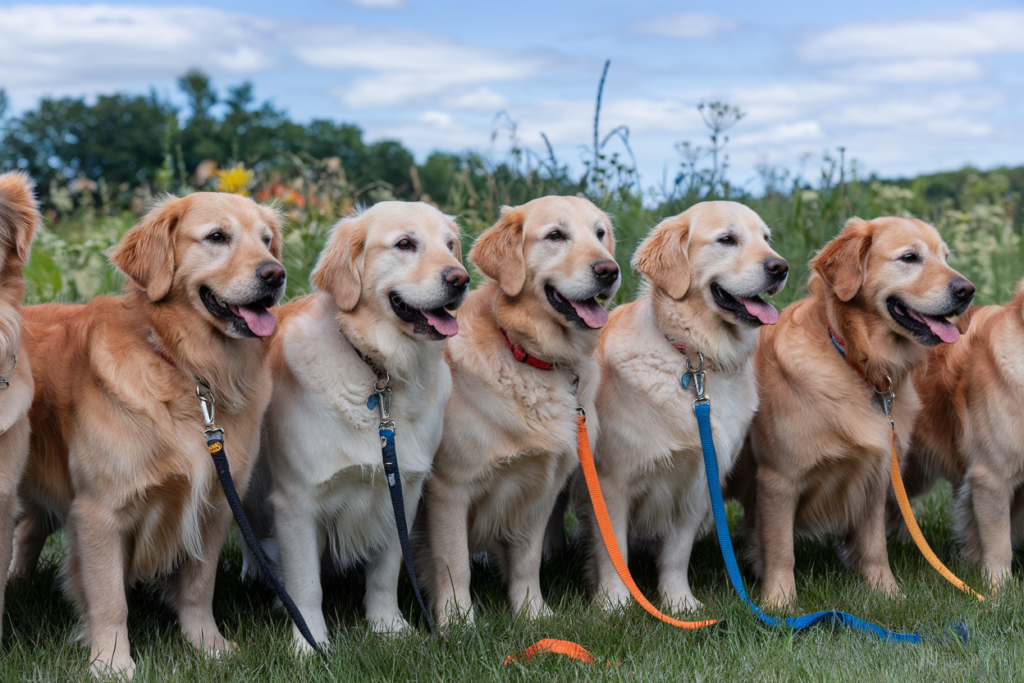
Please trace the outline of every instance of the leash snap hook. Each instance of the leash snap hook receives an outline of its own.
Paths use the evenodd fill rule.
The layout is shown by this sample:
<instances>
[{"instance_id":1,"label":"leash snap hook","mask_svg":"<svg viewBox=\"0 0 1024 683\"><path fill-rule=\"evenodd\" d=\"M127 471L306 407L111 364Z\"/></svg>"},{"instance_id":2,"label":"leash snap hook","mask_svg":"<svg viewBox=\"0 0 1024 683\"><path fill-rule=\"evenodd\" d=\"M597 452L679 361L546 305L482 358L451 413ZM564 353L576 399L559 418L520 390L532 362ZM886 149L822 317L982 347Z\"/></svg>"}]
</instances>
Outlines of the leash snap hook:
<instances>
[{"instance_id":1,"label":"leash snap hook","mask_svg":"<svg viewBox=\"0 0 1024 683\"><path fill-rule=\"evenodd\" d=\"M199 399L203 415L204 423L208 430L215 430L215 397L209 384L204 378L197 376L196 394Z\"/></svg>"},{"instance_id":2,"label":"leash snap hook","mask_svg":"<svg viewBox=\"0 0 1024 683\"><path fill-rule=\"evenodd\" d=\"M895 394L892 388L891 378L887 375L886 378L887 385L885 390L874 389L880 401L884 413L889 420L890 424L894 426L891 414L895 398Z\"/></svg>"},{"instance_id":3,"label":"leash snap hook","mask_svg":"<svg viewBox=\"0 0 1024 683\"><path fill-rule=\"evenodd\" d=\"M702 352L698 351L698 356L700 362L698 368L694 369L691 364L689 357L686 357L687 376L692 377L695 386L696 396L695 405L709 402L705 392L705 387L706 373L703 369L704 365L704 357Z\"/></svg>"},{"instance_id":4,"label":"leash snap hook","mask_svg":"<svg viewBox=\"0 0 1024 683\"><path fill-rule=\"evenodd\" d=\"M382 388L378 386L379 382L374 384L374 388L377 398L377 407L379 418L379 430L389 429L394 432L395 428L395 423L390 416L390 411L392 395L391 389L387 386L389 379Z\"/></svg>"}]
</instances>

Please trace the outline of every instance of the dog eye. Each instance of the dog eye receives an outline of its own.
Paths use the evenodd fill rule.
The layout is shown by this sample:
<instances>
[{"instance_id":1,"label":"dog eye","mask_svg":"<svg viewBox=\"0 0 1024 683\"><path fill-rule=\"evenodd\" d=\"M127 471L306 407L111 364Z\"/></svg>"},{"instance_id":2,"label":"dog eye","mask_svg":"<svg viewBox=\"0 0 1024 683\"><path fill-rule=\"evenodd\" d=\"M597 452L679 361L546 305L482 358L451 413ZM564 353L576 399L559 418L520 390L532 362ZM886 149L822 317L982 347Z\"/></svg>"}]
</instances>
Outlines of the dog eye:
<instances>
[{"instance_id":1,"label":"dog eye","mask_svg":"<svg viewBox=\"0 0 1024 683\"><path fill-rule=\"evenodd\" d=\"M917 263L920 259L919 254L912 252L900 256L900 260L906 263Z\"/></svg>"},{"instance_id":2,"label":"dog eye","mask_svg":"<svg viewBox=\"0 0 1024 683\"><path fill-rule=\"evenodd\" d=\"M270 246L272 241L271 237L264 237L263 239L263 243L268 247Z\"/></svg>"},{"instance_id":3,"label":"dog eye","mask_svg":"<svg viewBox=\"0 0 1024 683\"><path fill-rule=\"evenodd\" d=\"M448 243L448 249L453 253L455 252L455 248L456 246L454 241Z\"/></svg>"},{"instance_id":4,"label":"dog eye","mask_svg":"<svg viewBox=\"0 0 1024 683\"><path fill-rule=\"evenodd\" d=\"M725 235L718 239L718 243L727 246L731 246L736 244L736 239L731 235Z\"/></svg>"},{"instance_id":5,"label":"dog eye","mask_svg":"<svg viewBox=\"0 0 1024 683\"><path fill-rule=\"evenodd\" d=\"M553 241L561 241L565 239L565 235L559 230L554 230L546 235L545 239Z\"/></svg>"},{"instance_id":6,"label":"dog eye","mask_svg":"<svg viewBox=\"0 0 1024 683\"><path fill-rule=\"evenodd\" d=\"M216 243L222 243L227 241L227 237L223 233L219 231L215 231L207 236L206 239L211 242Z\"/></svg>"},{"instance_id":7,"label":"dog eye","mask_svg":"<svg viewBox=\"0 0 1024 683\"><path fill-rule=\"evenodd\" d=\"M415 251L416 247L415 243L411 239L407 238L404 238L395 245L398 249L406 251Z\"/></svg>"},{"instance_id":8,"label":"dog eye","mask_svg":"<svg viewBox=\"0 0 1024 683\"><path fill-rule=\"evenodd\" d=\"M597 238L602 241L605 236L606 232L604 229L598 229L596 233Z\"/></svg>"}]
</instances>

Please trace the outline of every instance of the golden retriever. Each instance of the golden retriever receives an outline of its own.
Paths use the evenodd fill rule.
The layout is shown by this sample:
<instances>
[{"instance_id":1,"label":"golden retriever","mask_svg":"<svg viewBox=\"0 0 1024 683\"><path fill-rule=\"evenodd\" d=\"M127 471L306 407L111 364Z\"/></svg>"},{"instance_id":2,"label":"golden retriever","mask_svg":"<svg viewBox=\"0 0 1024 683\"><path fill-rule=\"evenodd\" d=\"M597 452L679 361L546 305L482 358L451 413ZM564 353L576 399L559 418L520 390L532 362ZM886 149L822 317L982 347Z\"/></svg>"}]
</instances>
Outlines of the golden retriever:
<instances>
[{"instance_id":1,"label":"golden retriever","mask_svg":"<svg viewBox=\"0 0 1024 683\"><path fill-rule=\"evenodd\" d=\"M17 172L0 175L0 633L1 637L5 590L12 557L15 525L19 512L18 491L28 457L30 431L28 413L33 394L33 382L29 357L22 340L22 303L25 287L22 268L28 262L30 246L40 219L31 181L26 174Z\"/></svg>"},{"instance_id":2,"label":"golden retriever","mask_svg":"<svg viewBox=\"0 0 1024 683\"><path fill-rule=\"evenodd\" d=\"M446 353L455 385L444 412L444 430L424 496L426 537L420 552L433 607L442 626L461 615L471 622L470 581L471 554L485 551L503 567L513 610L531 618L552 613L541 596L539 577L545 528L558 495L577 462L577 405L588 410L588 434L596 438L597 421L593 405L600 373L592 354L608 314L597 298L613 297L621 278L613 257L612 226L607 216L589 201L574 197L544 197L514 208L505 207L499 221L480 236L469 257L487 279L469 295L459 314L460 334L449 341Z\"/></svg>"},{"instance_id":3,"label":"golden retriever","mask_svg":"<svg viewBox=\"0 0 1024 683\"><path fill-rule=\"evenodd\" d=\"M1005 306L988 306L970 309L966 332L957 342L932 349L927 368L918 384L923 408L917 418L911 450L904 465L908 494L912 496L923 494L940 475L953 483L955 491L954 516L956 534L966 557L986 572L993 588L999 588L1011 578L1012 549L1024 536L1024 365L1020 352L1020 342L1024 337L1024 281L1013 300Z\"/></svg>"},{"instance_id":4,"label":"golden retriever","mask_svg":"<svg viewBox=\"0 0 1024 683\"><path fill-rule=\"evenodd\" d=\"M681 214L662 221L638 247L632 264L645 278L645 295L612 311L595 353L602 372L595 406L602 425L594 457L609 515L624 557L630 537L657 542L659 592L664 604L673 610L691 610L700 606L689 588L688 567L694 540L711 526L711 511L696 420L693 409L694 388L679 385L689 358L694 369L700 365L698 352L703 353L720 472L723 480L738 455L759 400L751 362L761 324L775 324L779 313L759 295L778 293L787 281L788 265L769 245L769 229L753 210L736 202L701 202ZM606 608L628 604L631 595L616 573L601 538L585 486L578 480L574 487L574 505L589 555L589 579Z\"/></svg>"},{"instance_id":5,"label":"golden retriever","mask_svg":"<svg viewBox=\"0 0 1024 683\"><path fill-rule=\"evenodd\" d=\"M445 403L452 389L451 373L444 359L445 340L459 332L458 321L447 311L457 308L467 293L469 276L462 265L458 228L450 217L424 203L383 202L356 216L342 220L333 230L311 279L317 292L286 305L279 310L280 328L270 342L269 356L276 386L265 419L265 442L258 481L264 493L253 491L247 505L263 508L251 518L264 520L264 534L272 528L286 584L317 641L328 640L322 609L320 558L326 546L336 566L366 561L365 613L375 631L389 631L409 628L398 606L397 585L403 559L382 462L377 409L367 407L378 377L373 367L388 374L392 391L391 414L396 424L396 442L407 519L413 523L423 485L440 441ZM311 649L296 628L294 643L302 651Z\"/></svg>"},{"instance_id":6,"label":"golden retriever","mask_svg":"<svg viewBox=\"0 0 1024 683\"><path fill-rule=\"evenodd\" d=\"M960 334L947 317L963 314L973 298L974 286L946 264L947 248L934 228L920 220L886 217L869 221L853 218L811 261L810 296L786 308L776 325L762 329L754 360L761 400L750 430L750 446L733 470L733 487L745 509L744 529L748 557L761 581L761 592L771 605L789 605L795 598L793 537L834 535L837 549L844 561L858 569L867 583L891 596L899 592L888 562L885 531L885 511L891 458L890 428L875 388L896 392L892 413L901 453L905 448L921 405L911 375L926 359L928 347L955 340ZM848 357L845 361L830 338L830 329Z\"/></svg>"},{"instance_id":7,"label":"golden retriever","mask_svg":"<svg viewBox=\"0 0 1024 683\"><path fill-rule=\"evenodd\" d=\"M124 236L110 258L130 278L121 296L101 296L84 305L49 304L25 308L25 343L34 368L35 394L30 414L33 430L24 494L31 507L17 534L15 568L21 572L33 567L46 536L58 524L67 528L69 552L62 568L65 590L82 618L81 641L90 645L92 672L132 677L134 670L127 630L126 584L166 576L164 598L177 615L185 640L211 654L236 648L220 634L211 610L217 561L232 518L205 443L203 419L196 396L197 376L208 381L216 398L217 425L225 430L226 451L238 490L244 492L258 455L261 418L271 394L271 377L260 338L274 332L276 320L268 310L284 291L285 272L279 261L282 241L277 213L238 195L200 193L163 200Z\"/></svg>"}]
</instances>

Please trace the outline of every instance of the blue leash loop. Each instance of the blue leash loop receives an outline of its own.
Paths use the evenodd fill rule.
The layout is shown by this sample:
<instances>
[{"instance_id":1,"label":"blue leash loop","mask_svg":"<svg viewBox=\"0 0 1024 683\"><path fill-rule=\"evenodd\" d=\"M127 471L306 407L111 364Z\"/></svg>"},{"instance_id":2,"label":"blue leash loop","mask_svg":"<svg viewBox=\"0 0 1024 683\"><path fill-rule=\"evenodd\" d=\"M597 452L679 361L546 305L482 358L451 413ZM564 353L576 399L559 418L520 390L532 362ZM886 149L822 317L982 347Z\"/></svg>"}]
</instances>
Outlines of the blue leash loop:
<instances>
[{"instance_id":1,"label":"blue leash loop","mask_svg":"<svg viewBox=\"0 0 1024 683\"><path fill-rule=\"evenodd\" d=\"M389 488L397 530L407 571L416 597L424 616L429 631L433 632L433 623L429 612L422 597L413 562L395 441L395 423L390 417L391 390L388 386L391 380L386 373L374 386L374 393L368 401L368 408L376 407L380 417L379 432L384 470Z\"/></svg>"},{"instance_id":2,"label":"blue leash loop","mask_svg":"<svg viewBox=\"0 0 1024 683\"><path fill-rule=\"evenodd\" d=\"M820 623L837 625L864 632L883 640L900 643L921 643L920 635L890 631L853 615L835 610L823 611L797 617L782 619L768 616L750 599L745 589L730 536L720 484L719 473L710 420L710 401L704 393L704 372L700 368L689 372L696 378L697 398L694 402L694 410L697 420L711 503L718 542L731 583L744 602L761 622L772 627L786 626L794 630L800 630ZM688 370L690 365L687 359Z\"/></svg>"}]
</instances>

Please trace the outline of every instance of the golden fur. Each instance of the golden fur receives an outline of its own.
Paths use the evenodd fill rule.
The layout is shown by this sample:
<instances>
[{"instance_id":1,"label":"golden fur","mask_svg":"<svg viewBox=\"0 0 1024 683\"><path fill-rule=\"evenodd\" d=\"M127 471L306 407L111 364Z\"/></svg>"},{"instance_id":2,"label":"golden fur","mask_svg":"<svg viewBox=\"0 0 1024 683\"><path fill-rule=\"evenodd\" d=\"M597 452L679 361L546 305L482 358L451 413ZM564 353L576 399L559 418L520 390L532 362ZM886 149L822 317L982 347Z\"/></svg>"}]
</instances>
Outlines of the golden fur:
<instances>
[{"instance_id":1,"label":"golden fur","mask_svg":"<svg viewBox=\"0 0 1024 683\"><path fill-rule=\"evenodd\" d=\"M0 633L1 637L5 588L12 557L15 525L19 512L18 491L28 457L30 431L28 413L34 389L29 356L22 341L22 303L25 286L21 268L28 262L30 245L40 220L31 180L25 173L7 173L0 176L0 375L7 387L0 389Z\"/></svg>"},{"instance_id":2,"label":"golden fur","mask_svg":"<svg viewBox=\"0 0 1024 683\"><path fill-rule=\"evenodd\" d=\"M446 356L452 369L454 388L445 410L443 435L424 494L426 538L417 561L441 625L461 614L473 621L470 593L470 554L486 550L504 568L512 608L531 617L552 613L541 597L539 577L545 528L557 496L577 461L576 409L579 404L588 410L587 432L596 439L597 419L592 407L600 374L592 353L607 315L593 297L613 295L620 279L613 258L612 228L608 217L587 200L573 197L545 197L514 208L505 208L499 221L480 236L469 257L488 279L468 297L459 314L460 333L449 341ZM516 361L500 330L529 354L555 365L546 371Z\"/></svg>"},{"instance_id":3,"label":"golden fur","mask_svg":"<svg viewBox=\"0 0 1024 683\"><path fill-rule=\"evenodd\" d=\"M250 518L264 520L264 536L273 532L286 585L317 641L329 640L322 609L320 558L326 547L331 563L342 567L363 561L366 568L365 612L374 631L395 631L409 628L399 608L397 591L402 558L388 485L383 472L377 410L366 407L377 377L359 353L390 374L392 420L396 422L396 446L408 523L414 521L421 491L442 435L444 405L451 391L451 373L444 359L445 339L423 314L442 315L438 308L456 309L466 294L469 276L461 263L458 228L450 217L423 203L382 202L357 216L341 221L332 233L311 279L317 292L280 308L280 329L270 343L269 355L276 385L265 419L265 437L257 488L246 503L260 512ZM420 313L413 320L402 320L393 302L397 295L406 308ZM296 628L293 643L303 651L311 650ZM447 317L442 326L451 335L459 326Z\"/></svg>"},{"instance_id":4,"label":"golden fur","mask_svg":"<svg viewBox=\"0 0 1024 683\"><path fill-rule=\"evenodd\" d=\"M785 309L776 326L762 329L754 361L762 405L750 426L750 447L733 470L732 487L745 508L744 530L748 557L761 580L761 591L769 603L783 606L795 600L793 537L834 535L839 554L860 573L868 584L892 596L899 592L888 562L885 535L885 502L889 485L890 427L873 389L844 361L829 339L828 325L845 344L847 355L861 367L870 382L885 387L890 379L896 398L892 413L901 454L910 439L913 422L921 406L911 375L926 360L927 345L940 342L934 328L948 336L956 331L941 317L963 313L975 289L946 264L947 248L934 228L916 219L880 218L869 222L854 218L812 259L811 295ZM935 328L913 322L912 316L932 316ZM905 321L902 325L890 310L891 301Z\"/></svg>"},{"instance_id":5,"label":"golden fur","mask_svg":"<svg viewBox=\"0 0 1024 683\"><path fill-rule=\"evenodd\" d=\"M957 342L932 349L926 371L918 385L924 409L918 414L911 451L904 466L909 496L924 494L940 475L952 482L955 490L954 527L965 556L987 573L993 588L999 588L1010 579L1013 550L1024 537L1024 393L1024 357L1020 351L1024 333L1024 281L1013 300L1005 306L988 306L971 309L967 331Z\"/></svg>"},{"instance_id":6,"label":"golden fur","mask_svg":"<svg viewBox=\"0 0 1024 683\"><path fill-rule=\"evenodd\" d=\"M668 609L689 610L700 606L689 587L688 566L694 539L710 527L710 504L693 406L694 386L684 389L679 384L689 358L694 369L700 365L698 353L703 354L709 395L713 400L712 419L721 476L723 480L740 451L758 402L751 358L756 347L758 326L777 317L777 311L756 297L765 292L774 294L784 286L789 266L768 245L769 229L751 208L732 202L704 202L660 223L640 245L632 261L645 278L647 295L615 309L602 332L596 353L602 376L596 402L602 432L593 454L609 515L624 557L630 538L655 542L661 599ZM574 505L589 558L589 577L599 599L606 608L628 605L631 595L617 575L603 543L582 477L575 477ZM747 299L767 320L751 317L746 307L726 308L739 299L716 299L712 292L722 290ZM685 356L673 343L686 344Z\"/></svg>"},{"instance_id":7,"label":"golden fur","mask_svg":"<svg viewBox=\"0 0 1024 683\"><path fill-rule=\"evenodd\" d=\"M123 237L110 259L131 277L122 296L101 296L84 305L52 304L27 307L24 340L33 364L36 391L30 415L35 431L24 490L30 513L19 528L14 569L24 572L34 566L45 538L58 524L66 527L70 551L63 568L65 589L82 618L81 640L90 645L93 672L133 676L127 629L126 584L165 575L164 597L177 614L185 639L208 652L225 652L237 647L221 635L211 612L217 559L232 519L206 448L195 376L205 377L216 396L217 425L225 430L225 447L238 491L244 492L258 453L260 420L270 395L271 380L262 345L239 315L223 313L229 309L259 311L263 321L283 290L284 272L279 263L281 237L277 213L240 196L200 193L161 202ZM208 308L207 296L215 297L224 320ZM158 355L161 347L175 365Z\"/></svg>"}]
</instances>

